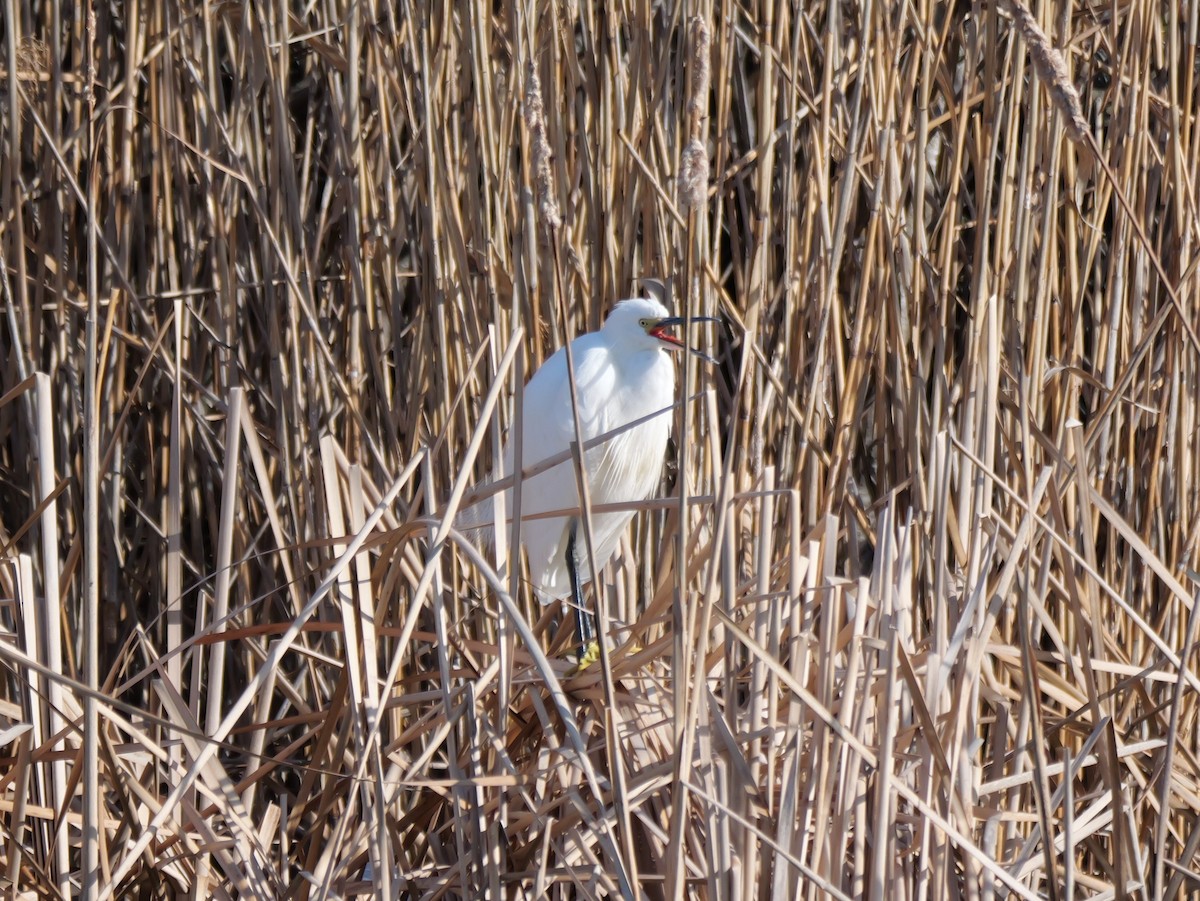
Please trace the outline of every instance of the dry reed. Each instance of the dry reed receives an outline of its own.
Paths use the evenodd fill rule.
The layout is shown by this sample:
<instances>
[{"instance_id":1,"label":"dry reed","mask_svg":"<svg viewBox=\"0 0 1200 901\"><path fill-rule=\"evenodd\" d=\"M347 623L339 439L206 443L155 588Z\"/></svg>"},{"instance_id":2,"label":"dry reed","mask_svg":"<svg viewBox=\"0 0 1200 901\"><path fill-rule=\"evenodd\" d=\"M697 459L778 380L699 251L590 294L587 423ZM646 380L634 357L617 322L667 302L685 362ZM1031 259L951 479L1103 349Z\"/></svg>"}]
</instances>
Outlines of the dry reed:
<instances>
[{"instance_id":1,"label":"dry reed","mask_svg":"<svg viewBox=\"0 0 1200 901\"><path fill-rule=\"evenodd\" d=\"M1188 10L1177 1L1065 6L1050 28L1022 3L938 5L914 4L572 5L6 4L0 70L0 690L0 875L15 897L115 897L1186 898L1200 891L1197 630L1200 393L1195 324L1198 68ZM707 340L719 366L688 360L661 497L644 503L621 553L597 584L609 640L596 666L575 670L570 620L533 603L504 536L485 554L462 539L445 513L475 499L512 417L514 388L568 336L594 328L641 275L673 277L681 309L724 316Z\"/></svg>"}]
</instances>

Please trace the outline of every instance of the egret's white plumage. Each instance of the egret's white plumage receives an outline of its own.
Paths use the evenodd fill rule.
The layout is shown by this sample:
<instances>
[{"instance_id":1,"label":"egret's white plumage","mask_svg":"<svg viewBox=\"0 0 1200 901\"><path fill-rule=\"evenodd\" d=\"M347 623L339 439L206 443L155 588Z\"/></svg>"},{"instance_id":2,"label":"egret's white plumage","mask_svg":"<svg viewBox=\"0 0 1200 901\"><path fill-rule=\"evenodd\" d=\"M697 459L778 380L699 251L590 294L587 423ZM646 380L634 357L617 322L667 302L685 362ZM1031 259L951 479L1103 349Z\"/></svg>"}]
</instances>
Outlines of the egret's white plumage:
<instances>
[{"instance_id":1,"label":"egret's white plumage","mask_svg":"<svg viewBox=\"0 0 1200 901\"><path fill-rule=\"evenodd\" d=\"M582 335L571 343L583 443L653 413L653 418L589 449L583 457L591 505L643 500L657 488L671 426L675 384L674 363L666 351L686 347L665 330L676 322L659 301L641 298L619 301L599 331ZM580 506L573 460L568 460L523 481L521 490L522 542L527 551L534 588L543 604L566 597L571 593L567 544L574 517L527 519L530 515ZM523 389L522 470L568 449L576 438L565 349L560 349L541 366ZM592 513L591 522L596 564L601 567L609 561L633 512ZM592 577L583 528L578 528L575 553L581 584ZM514 472L512 436L504 452L504 473ZM505 509L512 514L511 490L506 492ZM491 504L486 504L482 519L490 518ZM468 511L468 519L480 520L478 511Z\"/></svg>"}]
</instances>

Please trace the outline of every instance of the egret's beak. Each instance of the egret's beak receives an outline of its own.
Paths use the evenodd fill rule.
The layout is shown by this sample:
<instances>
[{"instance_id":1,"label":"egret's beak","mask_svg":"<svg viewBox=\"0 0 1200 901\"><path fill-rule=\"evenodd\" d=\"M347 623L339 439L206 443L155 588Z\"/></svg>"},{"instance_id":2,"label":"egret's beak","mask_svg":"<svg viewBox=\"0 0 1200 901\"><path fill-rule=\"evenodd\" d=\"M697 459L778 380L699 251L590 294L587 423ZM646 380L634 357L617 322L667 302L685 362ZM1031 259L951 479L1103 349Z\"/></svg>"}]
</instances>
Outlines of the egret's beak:
<instances>
[{"instance_id":1,"label":"egret's beak","mask_svg":"<svg viewBox=\"0 0 1200 901\"><path fill-rule=\"evenodd\" d=\"M687 350L711 364L715 364L716 360L698 349L687 344L671 333L669 329L674 326L685 326L689 321L693 323L709 321L718 322L716 317L696 316L689 319L682 317L667 317L658 320L655 325L648 330L648 334L664 342L675 349Z\"/></svg>"}]
</instances>

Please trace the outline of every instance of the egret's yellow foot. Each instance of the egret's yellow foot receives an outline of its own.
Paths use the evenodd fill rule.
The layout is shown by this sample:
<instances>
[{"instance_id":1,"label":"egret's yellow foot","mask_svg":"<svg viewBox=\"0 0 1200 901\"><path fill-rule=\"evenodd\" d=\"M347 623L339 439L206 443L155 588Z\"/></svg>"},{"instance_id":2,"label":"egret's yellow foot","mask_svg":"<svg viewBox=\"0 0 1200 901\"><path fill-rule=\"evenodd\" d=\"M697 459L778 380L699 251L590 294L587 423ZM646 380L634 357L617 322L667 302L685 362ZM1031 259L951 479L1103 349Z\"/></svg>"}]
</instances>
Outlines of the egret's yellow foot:
<instances>
[{"instance_id":1,"label":"egret's yellow foot","mask_svg":"<svg viewBox=\"0 0 1200 901\"><path fill-rule=\"evenodd\" d=\"M578 659L577 671L582 671L599 660L600 656L600 645L594 638L581 648L582 652Z\"/></svg>"}]
</instances>

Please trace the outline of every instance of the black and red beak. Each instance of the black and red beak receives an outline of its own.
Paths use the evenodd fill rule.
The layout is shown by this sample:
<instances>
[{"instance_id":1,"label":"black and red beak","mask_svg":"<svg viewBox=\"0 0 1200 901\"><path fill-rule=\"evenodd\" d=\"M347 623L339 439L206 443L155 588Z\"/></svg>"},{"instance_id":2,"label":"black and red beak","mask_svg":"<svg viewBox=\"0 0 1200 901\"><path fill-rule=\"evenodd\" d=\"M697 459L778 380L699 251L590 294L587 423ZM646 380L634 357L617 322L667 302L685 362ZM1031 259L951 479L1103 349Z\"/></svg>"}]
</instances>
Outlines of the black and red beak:
<instances>
[{"instance_id":1,"label":"black and red beak","mask_svg":"<svg viewBox=\"0 0 1200 901\"><path fill-rule=\"evenodd\" d=\"M716 362L713 358L698 349L687 344L672 333L670 329L675 326L685 326L689 321L693 323L710 321L715 322L720 321L714 317L699 316L688 319L681 317L666 317L658 320L646 333L662 341L674 349L687 350L709 363L715 364Z\"/></svg>"}]
</instances>

